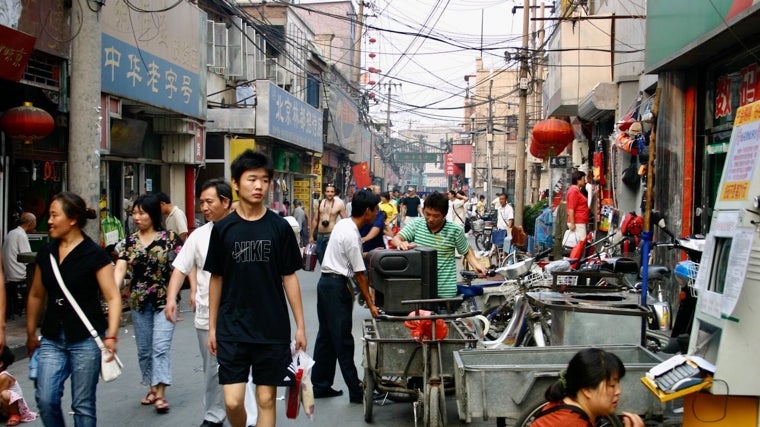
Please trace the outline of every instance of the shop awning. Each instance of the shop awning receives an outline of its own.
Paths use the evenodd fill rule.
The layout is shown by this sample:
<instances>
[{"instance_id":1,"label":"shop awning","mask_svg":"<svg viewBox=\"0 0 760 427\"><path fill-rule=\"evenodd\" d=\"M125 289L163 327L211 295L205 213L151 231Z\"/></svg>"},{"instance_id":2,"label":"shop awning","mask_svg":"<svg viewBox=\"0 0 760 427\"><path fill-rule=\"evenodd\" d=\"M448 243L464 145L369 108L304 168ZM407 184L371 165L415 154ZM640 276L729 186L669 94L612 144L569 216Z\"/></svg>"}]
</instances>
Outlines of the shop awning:
<instances>
[{"instance_id":1,"label":"shop awning","mask_svg":"<svg viewBox=\"0 0 760 427\"><path fill-rule=\"evenodd\" d=\"M613 82L600 82L579 102L577 116L586 121L596 121L607 115L614 115L618 101L618 91L617 84Z\"/></svg>"}]
</instances>

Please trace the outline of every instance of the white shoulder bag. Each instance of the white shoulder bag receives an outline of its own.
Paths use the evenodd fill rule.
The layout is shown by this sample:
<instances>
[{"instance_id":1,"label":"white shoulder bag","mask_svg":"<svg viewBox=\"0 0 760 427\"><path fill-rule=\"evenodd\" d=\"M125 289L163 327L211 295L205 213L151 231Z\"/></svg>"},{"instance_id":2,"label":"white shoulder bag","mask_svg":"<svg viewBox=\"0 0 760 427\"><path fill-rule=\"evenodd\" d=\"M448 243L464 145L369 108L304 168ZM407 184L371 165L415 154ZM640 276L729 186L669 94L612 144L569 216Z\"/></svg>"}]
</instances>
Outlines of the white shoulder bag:
<instances>
[{"instance_id":1,"label":"white shoulder bag","mask_svg":"<svg viewBox=\"0 0 760 427\"><path fill-rule=\"evenodd\" d=\"M78 304L66 286L61 276L57 262L52 253L50 255L53 272L58 282L61 289L71 305L76 312L95 341L101 352L101 369L100 373L101 377L106 383L114 380L120 376L122 372L123 365L118 356L106 348L102 340L95 329ZM110 361L105 361L110 358Z\"/></svg>"}]
</instances>

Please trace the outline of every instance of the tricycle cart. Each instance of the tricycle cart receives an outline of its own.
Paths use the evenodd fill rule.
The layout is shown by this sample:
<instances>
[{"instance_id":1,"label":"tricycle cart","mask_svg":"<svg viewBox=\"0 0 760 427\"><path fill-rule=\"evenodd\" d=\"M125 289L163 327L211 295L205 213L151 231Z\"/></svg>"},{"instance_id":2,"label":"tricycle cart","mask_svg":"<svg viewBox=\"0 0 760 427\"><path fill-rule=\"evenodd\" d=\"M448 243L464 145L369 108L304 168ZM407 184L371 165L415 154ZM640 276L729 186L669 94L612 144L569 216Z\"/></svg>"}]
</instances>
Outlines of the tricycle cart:
<instances>
[{"instance_id":1,"label":"tricycle cart","mask_svg":"<svg viewBox=\"0 0 760 427\"><path fill-rule=\"evenodd\" d=\"M545 402L544 393L548 386L558 379L560 370L565 369L570 359L580 350L588 346L558 346L538 348L471 349L454 351L456 400L459 418L462 422L470 423L473 417L482 417L485 421L492 417L497 418L497 426L504 426L506 418L519 419L515 426L529 426L531 416ZM639 379L651 368L662 361L658 357L641 346L633 345L603 345L599 347L616 354L625 365L627 375L621 380L622 396L619 410L648 415L663 415L664 409L662 403L643 388Z\"/></svg>"},{"instance_id":2,"label":"tricycle cart","mask_svg":"<svg viewBox=\"0 0 760 427\"><path fill-rule=\"evenodd\" d=\"M427 315L391 316L383 315L376 319L366 319L363 324L364 354L363 360L365 389L364 396L364 411L365 421L371 422L373 417L373 394L375 390L382 393L390 393L396 396L400 395L414 402L415 426L421 414L423 426L447 426L445 399L445 392L453 389L454 364L453 352L476 346L477 338L472 334L464 331L454 319L479 314L474 312L470 314L439 314ZM408 320L421 320L434 322L438 319L443 319L448 327L447 335L443 337L435 337L436 326L432 325L432 338L419 341L412 338L404 323ZM439 303L455 301L461 303L461 298L405 301L405 303Z\"/></svg>"}]
</instances>

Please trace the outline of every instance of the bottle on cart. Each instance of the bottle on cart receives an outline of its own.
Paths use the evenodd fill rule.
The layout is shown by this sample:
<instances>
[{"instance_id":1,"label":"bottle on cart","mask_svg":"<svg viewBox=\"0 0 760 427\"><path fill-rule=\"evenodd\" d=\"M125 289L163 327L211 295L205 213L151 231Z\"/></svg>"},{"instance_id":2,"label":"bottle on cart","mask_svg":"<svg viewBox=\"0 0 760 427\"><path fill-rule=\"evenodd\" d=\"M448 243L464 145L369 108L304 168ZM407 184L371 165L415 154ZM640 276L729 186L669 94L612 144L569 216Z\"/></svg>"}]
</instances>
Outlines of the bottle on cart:
<instances>
[{"instance_id":1,"label":"bottle on cart","mask_svg":"<svg viewBox=\"0 0 760 427\"><path fill-rule=\"evenodd\" d=\"M39 349L36 349L32 355L30 359L29 366L29 377L32 381L37 379L38 371L38 359Z\"/></svg>"}]
</instances>

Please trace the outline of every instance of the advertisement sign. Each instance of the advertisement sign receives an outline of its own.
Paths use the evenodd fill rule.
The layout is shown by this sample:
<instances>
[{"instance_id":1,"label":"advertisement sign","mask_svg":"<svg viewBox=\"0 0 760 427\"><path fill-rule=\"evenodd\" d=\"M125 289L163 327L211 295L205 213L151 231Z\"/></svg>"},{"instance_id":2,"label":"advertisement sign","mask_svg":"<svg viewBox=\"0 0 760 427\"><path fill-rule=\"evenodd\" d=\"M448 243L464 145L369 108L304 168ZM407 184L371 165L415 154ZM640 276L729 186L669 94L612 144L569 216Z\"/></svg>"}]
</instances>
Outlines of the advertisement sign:
<instances>
[{"instance_id":1,"label":"advertisement sign","mask_svg":"<svg viewBox=\"0 0 760 427\"><path fill-rule=\"evenodd\" d=\"M321 153L323 149L322 138L322 112L304 102L267 80L258 80L256 84L258 101L256 118L256 134L262 136L271 136L291 143L306 149Z\"/></svg>"}]
</instances>

